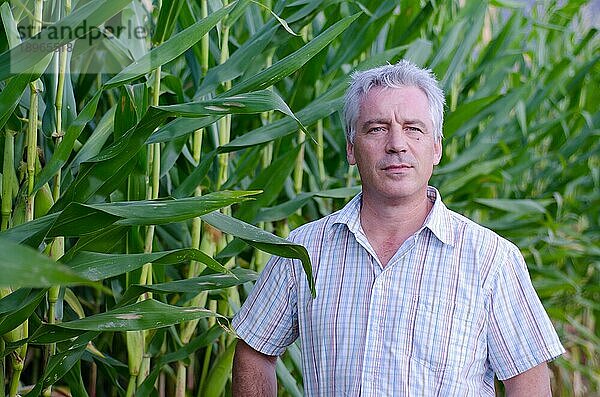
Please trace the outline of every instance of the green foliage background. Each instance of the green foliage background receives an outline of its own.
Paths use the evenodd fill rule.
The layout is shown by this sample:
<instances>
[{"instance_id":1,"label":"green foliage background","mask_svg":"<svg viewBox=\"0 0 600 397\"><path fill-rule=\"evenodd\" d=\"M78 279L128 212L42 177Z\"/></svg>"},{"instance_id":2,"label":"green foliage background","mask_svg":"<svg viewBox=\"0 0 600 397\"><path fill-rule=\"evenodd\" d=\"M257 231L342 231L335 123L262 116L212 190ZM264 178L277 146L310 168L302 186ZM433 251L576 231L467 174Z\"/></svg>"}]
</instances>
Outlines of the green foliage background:
<instances>
[{"instance_id":1,"label":"green foliage background","mask_svg":"<svg viewBox=\"0 0 600 397\"><path fill-rule=\"evenodd\" d=\"M554 395L591 396L600 392L600 266L600 158L599 154L600 96L599 34L590 21L591 6L580 0L525 2L505 0L425 1L355 1L145 0L23 0L0 2L0 121L2 228L0 235L0 334L0 395L66 393L72 395L178 395L218 396L230 394L230 372L235 339L226 321L239 307L270 253L303 259L309 281L312 277L305 249L282 240L290 229L338 209L360 189L356 170L347 166L339 110L350 72L406 58L433 69L447 93L444 156L432 179L448 205L515 242L525 255L534 284L568 352L551 365ZM51 26L83 33L105 23L146 27L149 37L103 34L103 42L83 57L69 59L69 51L53 51L73 39L51 35ZM293 344L276 365L281 395L302 396L299 349ZM38 20L45 28L37 38L20 37L18 26L35 26ZM98 71L101 66L121 65L116 73ZM47 43L44 51L29 51L31 43Z\"/></svg>"}]
</instances>

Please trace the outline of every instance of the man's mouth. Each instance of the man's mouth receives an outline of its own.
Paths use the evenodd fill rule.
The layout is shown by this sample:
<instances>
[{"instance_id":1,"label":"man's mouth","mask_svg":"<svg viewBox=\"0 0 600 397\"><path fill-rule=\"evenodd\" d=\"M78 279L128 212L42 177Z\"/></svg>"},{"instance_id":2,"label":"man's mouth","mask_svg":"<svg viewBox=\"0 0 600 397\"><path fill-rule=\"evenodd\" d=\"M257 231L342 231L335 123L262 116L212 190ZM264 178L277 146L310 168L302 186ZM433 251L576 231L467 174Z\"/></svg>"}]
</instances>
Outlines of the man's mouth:
<instances>
[{"instance_id":1,"label":"man's mouth","mask_svg":"<svg viewBox=\"0 0 600 397\"><path fill-rule=\"evenodd\" d=\"M413 168L413 166L409 164L405 163L401 163L397 164L394 164L388 165L383 168L383 170L390 171L399 171L407 169Z\"/></svg>"}]
</instances>

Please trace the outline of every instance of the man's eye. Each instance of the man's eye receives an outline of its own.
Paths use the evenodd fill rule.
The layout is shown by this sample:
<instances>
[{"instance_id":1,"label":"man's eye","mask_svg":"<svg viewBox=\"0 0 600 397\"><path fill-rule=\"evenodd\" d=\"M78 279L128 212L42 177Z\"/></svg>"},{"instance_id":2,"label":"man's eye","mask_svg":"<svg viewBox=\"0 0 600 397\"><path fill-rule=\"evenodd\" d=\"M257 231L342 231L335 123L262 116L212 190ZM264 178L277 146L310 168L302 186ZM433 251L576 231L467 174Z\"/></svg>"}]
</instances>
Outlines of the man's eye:
<instances>
[{"instance_id":1,"label":"man's eye","mask_svg":"<svg viewBox=\"0 0 600 397\"><path fill-rule=\"evenodd\" d=\"M381 126L376 126L378 127L372 127L369 129L368 130L369 133L376 133L385 131L385 128Z\"/></svg>"},{"instance_id":2,"label":"man's eye","mask_svg":"<svg viewBox=\"0 0 600 397\"><path fill-rule=\"evenodd\" d=\"M415 132L413 133L419 132L419 133L423 131L420 128L412 126L408 126L404 128L406 129L405 130L409 131L410 132Z\"/></svg>"}]
</instances>

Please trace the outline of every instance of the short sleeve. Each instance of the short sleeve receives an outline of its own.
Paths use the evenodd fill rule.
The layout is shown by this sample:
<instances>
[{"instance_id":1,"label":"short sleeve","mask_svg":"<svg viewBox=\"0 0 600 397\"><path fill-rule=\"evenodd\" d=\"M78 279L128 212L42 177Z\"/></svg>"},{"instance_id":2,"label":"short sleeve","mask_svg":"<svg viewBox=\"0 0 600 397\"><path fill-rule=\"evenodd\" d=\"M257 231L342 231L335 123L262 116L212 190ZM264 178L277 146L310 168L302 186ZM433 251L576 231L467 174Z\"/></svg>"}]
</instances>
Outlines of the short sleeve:
<instances>
[{"instance_id":1,"label":"short sleeve","mask_svg":"<svg viewBox=\"0 0 600 397\"><path fill-rule=\"evenodd\" d=\"M289 345L293 343L298 337L297 292L290 268L292 264L290 259L273 256L262 271L253 289L239 311L234 317L232 324L239 338L256 350L265 354L275 356L281 355Z\"/></svg>"},{"instance_id":2,"label":"short sleeve","mask_svg":"<svg viewBox=\"0 0 600 397\"><path fill-rule=\"evenodd\" d=\"M511 245L499 270L495 281L492 286L488 315L488 358L491 366L500 380L504 380L515 376L543 362L551 360L564 353L564 349L552 324L532 285L524 259L516 247Z\"/></svg>"}]
</instances>

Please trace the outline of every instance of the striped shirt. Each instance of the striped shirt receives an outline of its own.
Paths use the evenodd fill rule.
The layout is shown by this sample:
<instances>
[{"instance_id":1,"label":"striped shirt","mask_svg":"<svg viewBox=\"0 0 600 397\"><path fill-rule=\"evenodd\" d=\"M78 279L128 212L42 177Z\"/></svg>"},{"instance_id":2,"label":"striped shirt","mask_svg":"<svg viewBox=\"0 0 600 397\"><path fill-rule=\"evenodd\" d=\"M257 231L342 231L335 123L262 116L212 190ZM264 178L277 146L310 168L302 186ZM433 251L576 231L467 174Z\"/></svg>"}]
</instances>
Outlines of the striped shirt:
<instances>
[{"instance_id":1,"label":"striped shirt","mask_svg":"<svg viewBox=\"0 0 600 397\"><path fill-rule=\"evenodd\" d=\"M565 352L531 283L524 260L517 247L493 232L446 208L435 189L430 187L427 194L434 204L422 227L404 242L386 266L382 266L360 225L360 193L340 211L300 227L291 233L289 239L306 247L311 257L318 296L313 300L300 262L278 257L271 258L246 301L233 320L233 326L239 337L256 350L269 355L279 355L299 337L301 346L305 396L494 396L494 374L503 381Z\"/></svg>"}]
</instances>

